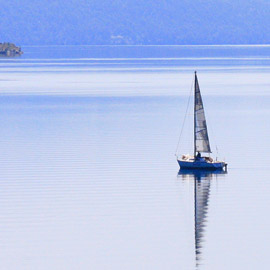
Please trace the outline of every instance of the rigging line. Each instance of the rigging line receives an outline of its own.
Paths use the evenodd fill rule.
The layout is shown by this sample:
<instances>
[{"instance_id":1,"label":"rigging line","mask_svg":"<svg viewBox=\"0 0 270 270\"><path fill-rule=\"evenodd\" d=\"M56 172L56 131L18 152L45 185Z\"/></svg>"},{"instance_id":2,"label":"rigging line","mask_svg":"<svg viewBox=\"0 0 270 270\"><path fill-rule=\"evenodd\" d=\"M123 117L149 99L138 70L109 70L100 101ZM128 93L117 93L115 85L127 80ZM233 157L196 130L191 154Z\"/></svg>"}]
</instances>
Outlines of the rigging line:
<instances>
[{"instance_id":1,"label":"rigging line","mask_svg":"<svg viewBox=\"0 0 270 270\"><path fill-rule=\"evenodd\" d=\"M177 156L177 154L178 150L182 135L186 119L187 115L190 102L193 88L194 82L193 80L192 83L189 96L188 101L188 103L186 109L184 118L182 126L178 140L177 146L175 152L175 156Z\"/></svg>"}]
</instances>

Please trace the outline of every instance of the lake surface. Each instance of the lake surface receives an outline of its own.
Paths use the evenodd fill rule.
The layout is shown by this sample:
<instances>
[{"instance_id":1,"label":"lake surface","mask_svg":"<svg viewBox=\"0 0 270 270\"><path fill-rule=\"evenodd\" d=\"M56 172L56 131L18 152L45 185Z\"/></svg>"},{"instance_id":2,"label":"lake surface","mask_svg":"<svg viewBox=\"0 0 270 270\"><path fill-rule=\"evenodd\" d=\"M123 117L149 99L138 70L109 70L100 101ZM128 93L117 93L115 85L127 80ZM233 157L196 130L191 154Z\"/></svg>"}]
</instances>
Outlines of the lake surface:
<instances>
[{"instance_id":1,"label":"lake surface","mask_svg":"<svg viewBox=\"0 0 270 270\"><path fill-rule=\"evenodd\" d=\"M23 47L25 53L22 57L13 59L0 58L0 177L0 252L1 269L163 269L269 269L269 258L268 245L270 221L269 141L270 95L270 46L52 46L48 47ZM225 158L229 165L227 174L178 174L179 169L175 156L176 149L192 84L194 70L197 70L209 127L210 143L215 156L217 145L219 159ZM192 123L188 112L185 126L187 131L181 139L177 155L185 154L192 149Z\"/></svg>"}]
</instances>

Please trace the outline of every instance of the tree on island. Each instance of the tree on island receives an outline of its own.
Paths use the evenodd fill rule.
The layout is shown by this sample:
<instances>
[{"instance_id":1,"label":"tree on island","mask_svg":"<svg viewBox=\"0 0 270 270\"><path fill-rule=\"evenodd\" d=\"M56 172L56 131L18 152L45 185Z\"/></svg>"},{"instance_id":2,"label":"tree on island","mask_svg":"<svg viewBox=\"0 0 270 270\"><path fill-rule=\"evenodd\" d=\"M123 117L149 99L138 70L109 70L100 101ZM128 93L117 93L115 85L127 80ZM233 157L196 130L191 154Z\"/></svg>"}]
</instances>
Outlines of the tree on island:
<instances>
[{"instance_id":1,"label":"tree on island","mask_svg":"<svg viewBox=\"0 0 270 270\"><path fill-rule=\"evenodd\" d=\"M0 43L0 57L1 55L4 56L15 56L22 55L23 53L20 47L17 47L15 44L7 42L3 42L5 43Z\"/></svg>"}]
</instances>

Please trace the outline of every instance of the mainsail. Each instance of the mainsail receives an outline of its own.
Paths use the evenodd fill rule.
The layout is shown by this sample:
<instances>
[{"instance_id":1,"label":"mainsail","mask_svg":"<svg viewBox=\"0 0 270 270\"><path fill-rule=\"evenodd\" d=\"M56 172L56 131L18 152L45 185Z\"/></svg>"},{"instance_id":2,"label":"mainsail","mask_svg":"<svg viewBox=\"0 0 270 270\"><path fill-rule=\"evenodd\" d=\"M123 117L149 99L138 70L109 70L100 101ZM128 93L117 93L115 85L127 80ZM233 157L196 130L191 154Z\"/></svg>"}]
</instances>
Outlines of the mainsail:
<instances>
[{"instance_id":1,"label":"mainsail","mask_svg":"<svg viewBox=\"0 0 270 270\"><path fill-rule=\"evenodd\" d=\"M211 152L208 135L207 127L204 110L201 94L197 77L196 72L195 73L195 81L194 112L194 152L202 152L211 153Z\"/></svg>"}]
</instances>

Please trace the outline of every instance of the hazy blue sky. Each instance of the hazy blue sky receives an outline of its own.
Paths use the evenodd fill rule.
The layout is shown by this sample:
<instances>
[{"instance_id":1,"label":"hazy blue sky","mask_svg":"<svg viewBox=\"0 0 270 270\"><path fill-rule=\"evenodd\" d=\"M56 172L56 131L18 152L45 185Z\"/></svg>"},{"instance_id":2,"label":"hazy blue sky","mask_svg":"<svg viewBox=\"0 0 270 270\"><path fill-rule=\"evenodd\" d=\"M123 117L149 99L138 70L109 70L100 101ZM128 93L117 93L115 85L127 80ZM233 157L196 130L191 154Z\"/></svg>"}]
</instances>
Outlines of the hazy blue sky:
<instances>
[{"instance_id":1,"label":"hazy blue sky","mask_svg":"<svg viewBox=\"0 0 270 270\"><path fill-rule=\"evenodd\" d=\"M170 0L102 0L54 0L15 0L5 1L1 0L0 17L1 41L11 41L20 45L33 44L244 44L269 43L270 39L269 27L270 23L270 1L264 0Z\"/></svg>"}]
</instances>

